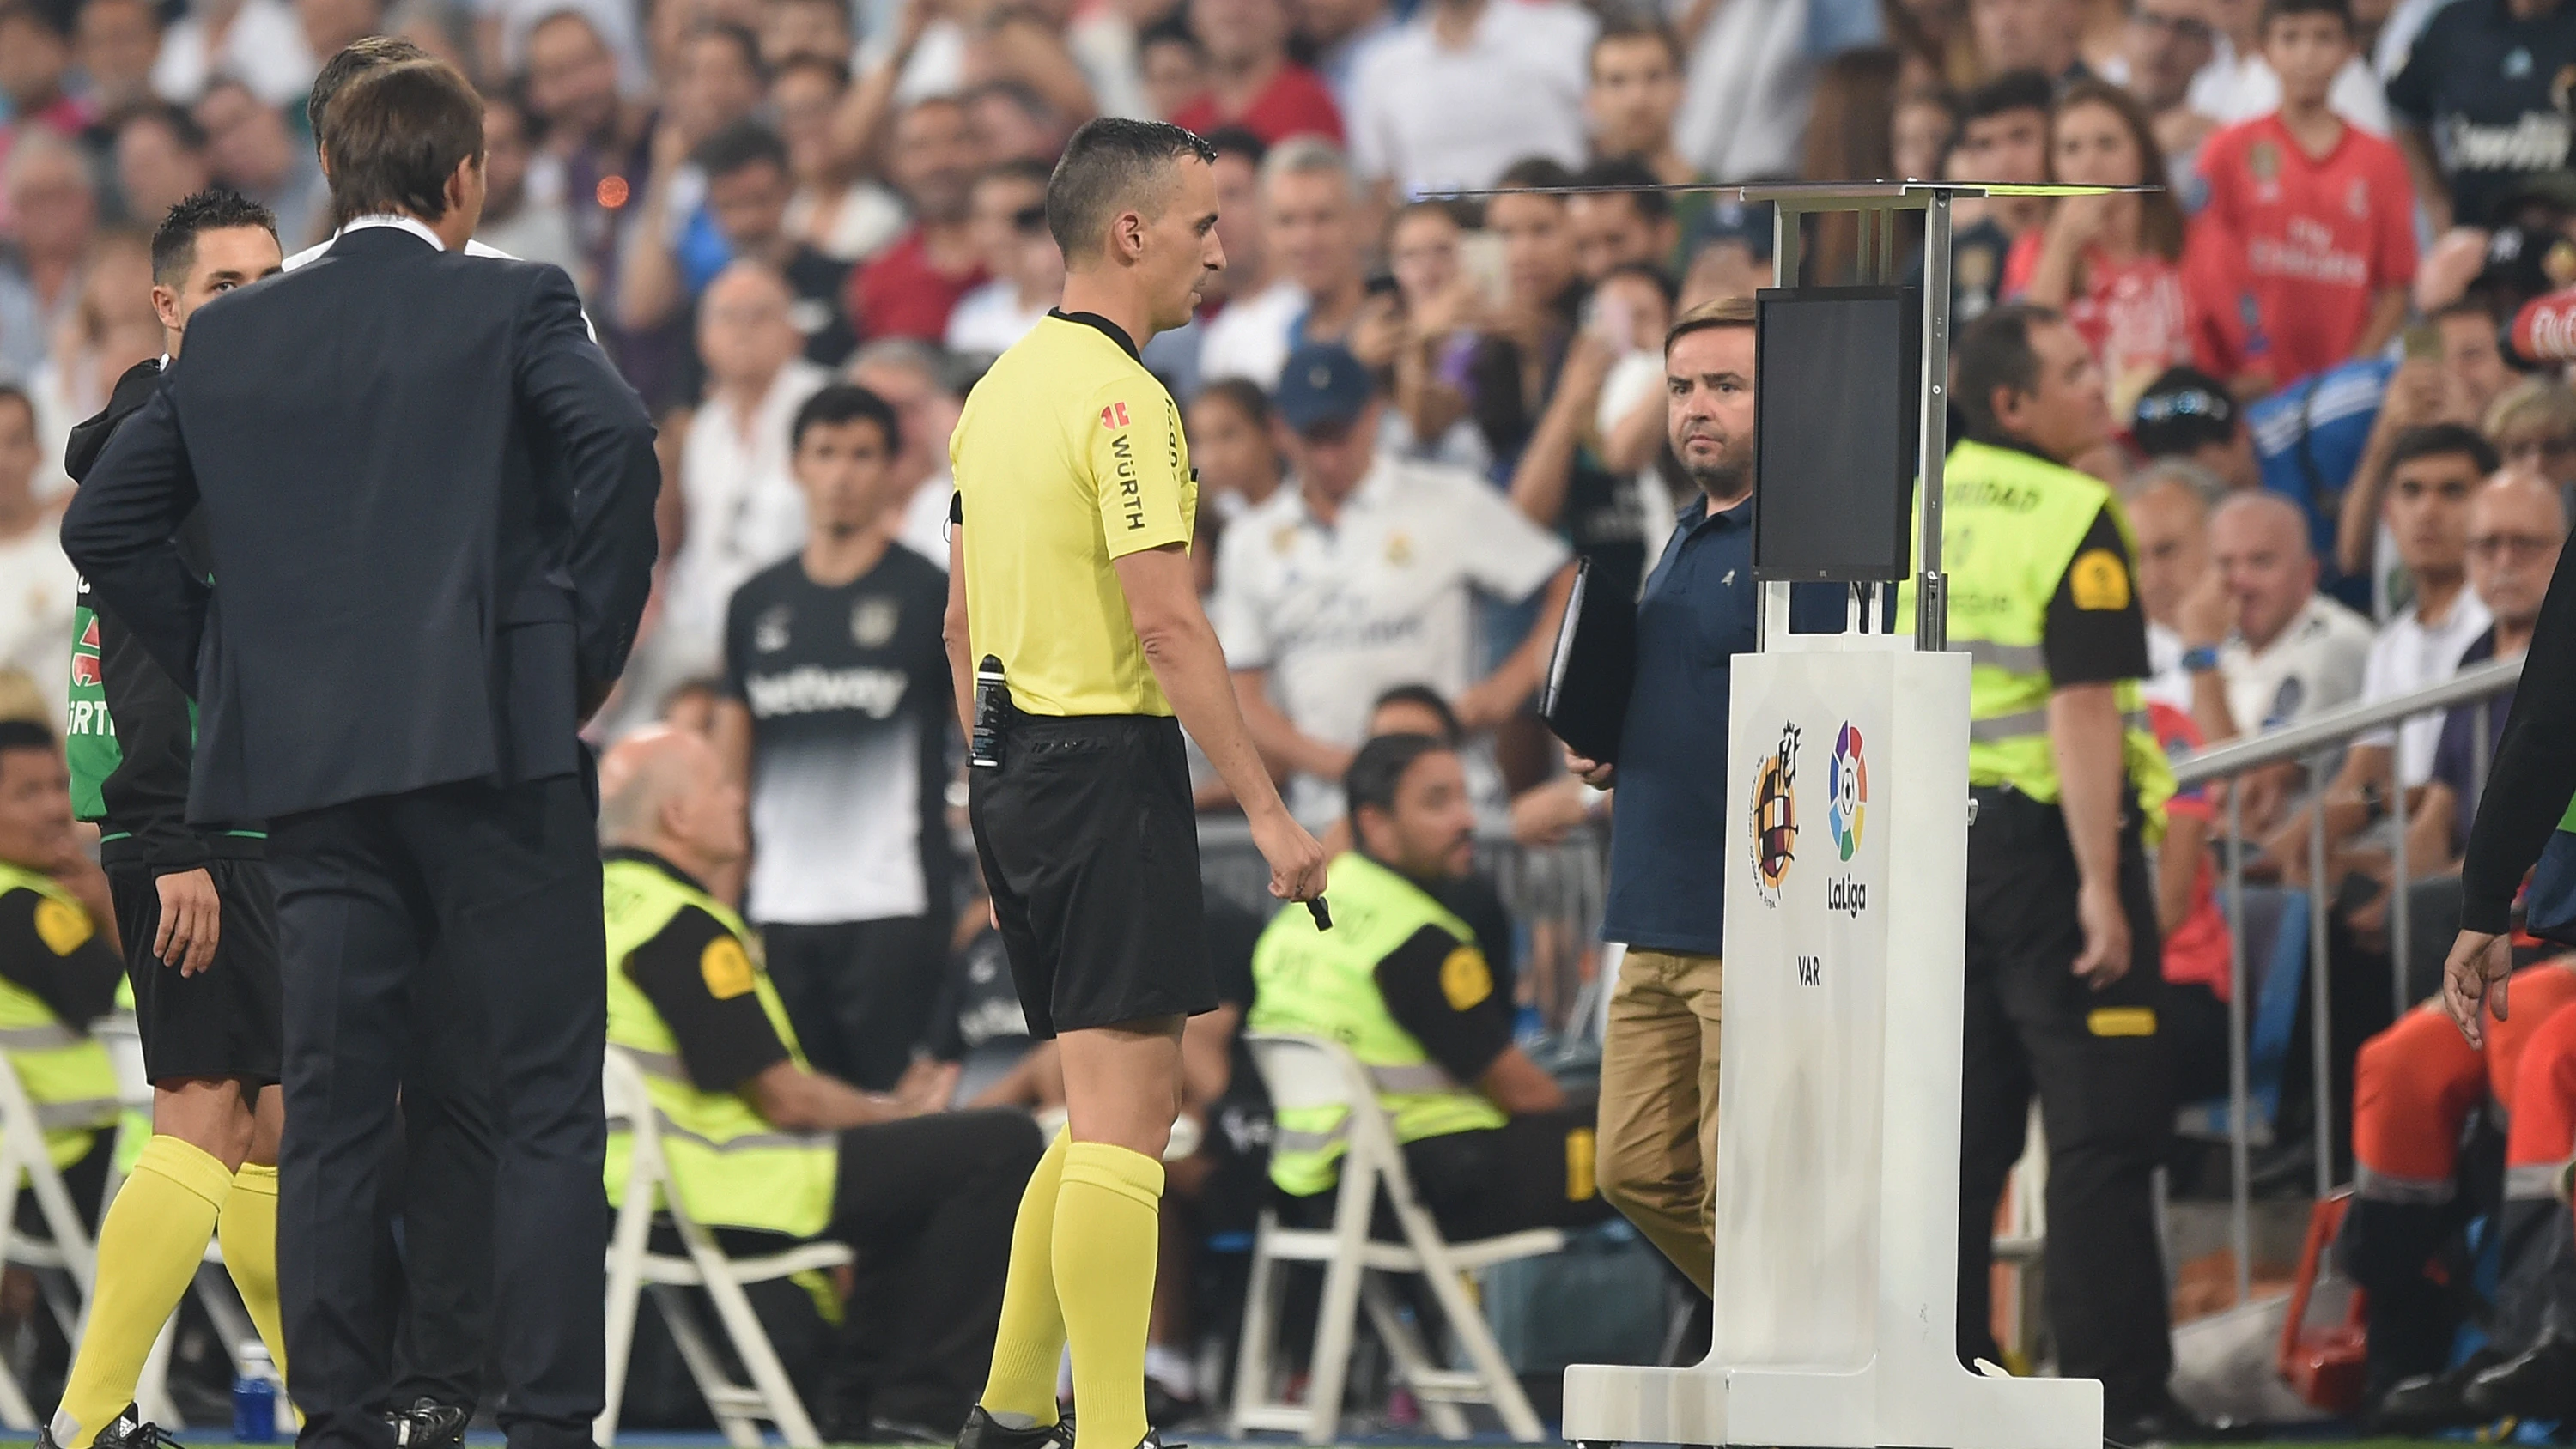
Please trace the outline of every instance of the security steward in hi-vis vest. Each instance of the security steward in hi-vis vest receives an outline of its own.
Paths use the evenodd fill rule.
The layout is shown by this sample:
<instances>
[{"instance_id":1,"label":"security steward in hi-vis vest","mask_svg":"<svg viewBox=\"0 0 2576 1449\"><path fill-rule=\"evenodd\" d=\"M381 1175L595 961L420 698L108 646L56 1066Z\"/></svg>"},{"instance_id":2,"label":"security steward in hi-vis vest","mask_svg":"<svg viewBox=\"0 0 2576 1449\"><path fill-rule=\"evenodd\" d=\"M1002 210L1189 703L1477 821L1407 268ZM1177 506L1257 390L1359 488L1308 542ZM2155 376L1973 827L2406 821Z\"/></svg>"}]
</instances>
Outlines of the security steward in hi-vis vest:
<instances>
[{"instance_id":1,"label":"security steward in hi-vis vest","mask_svg":"<svg viewBox=\"0 0 2576 1449\"><path fill-rule=\"evenodd\" d=\"M120 1107L117 1083L106 1048L88 1034L89 1026L111 1009L123 968L112 927L56 875L79 860L60 749L49 727L25 721L0 721L0 1048L35 1109L52 1164L64 1173L71 1197L84 1216L95 1210L104 1182ZM42 1237L48 1234L29 1196L20 1196L20 1230Z\"/></svg>"},{"instance_id":2,"label":"security steward in hi-vis vest","mask_svg":"<svg viewBox=\"0 0 2576 1449\"><path fill-rule=\"evenodd\" d=\"M1370 1072L1423 1202L1451 1238L1476 1238L1540 1226L1573 1226L1602 1220L1612 1211L1594 1184L1594 1104L1575 1104L1513 1041L1509 982L1498 980L1469 926L1437 902L1425 886L1465 876L1472 857L1473 812L1460 759L1448 746L1426 735L1390 735L1365 743L1345 775L1351 823L1358 847L1330 863L1333 929L1322 931L1305 911L1282 911L1265 930L1254 955L1255 1001L1246 1030L1318 1036L1342 1042ZM1348 1129L1342 1108L1279 1112L1271 1162L1271 1177L1318 1224L1330 1216Z\"/></svg>"},{"instance_id":3,"label":"security steward in hi-vis vest","mask_svg":"<svg viewBox=\"0 0 2576 1449\"><path fill-rule=\"evenodd\" d=\"M1946 462L1943 527L1950 646L1973 656L1969 772L1976 812L1969 839L1958 1319L1961 1356L1999 1360L1989 1319L1991 1227L2008 1170L2023 1150L2030 1095L2039 1093L2049 1147L2046 1307L2063 1374L2104 1382L2107 1439L2128 1444L2172 1437L2191 1423L2165 1388L2171 1366L2165 1285L2150 1186L2173 1120L2165 1045L2158 1035L2161 948L2143 845L2159 833L2172 775L2145 724L2136 684L2150 670L2126 524L2108 487L2067 465L2111 439L2101 372L2079 335L2052 311L2018 304L1987 314L1962 335L1953 372L1954 398L1969 428ZM1900 629L1911 626L1912 585L1902 595Z\"/></svg>"},{"instance_id":4,"label":"security steward in hi-vis vest","mask_svg":"<svg viewBox=\"0 0 2576 1449\"><path fill-rule=\"evenodd\" d=\"M845 1311L828 1292L754 1291L824 1436L836 1442L925 1442L954 1433L984 1382L1019 1196L1045 1146L1034 1123L1020 1111L942 1112L956 1069L920 1068L895 1097L871 1094L810 1069L746 923L701 884L742 860L748 847L743 795L709 744L692 734L656 729L623 741L600 765L608 1041L640 1067L682 1204L740 1253L777 1252L786 1240L827 1236L853 1247L858 1277ZM610 1202L622 1205L633 1149L632 1122L612 1117L604 1172ZM794 1351L826 1337L813 1320L818 1307L841 1319L837 1337L817 1354Z\"/></svg>"}]
</instances>

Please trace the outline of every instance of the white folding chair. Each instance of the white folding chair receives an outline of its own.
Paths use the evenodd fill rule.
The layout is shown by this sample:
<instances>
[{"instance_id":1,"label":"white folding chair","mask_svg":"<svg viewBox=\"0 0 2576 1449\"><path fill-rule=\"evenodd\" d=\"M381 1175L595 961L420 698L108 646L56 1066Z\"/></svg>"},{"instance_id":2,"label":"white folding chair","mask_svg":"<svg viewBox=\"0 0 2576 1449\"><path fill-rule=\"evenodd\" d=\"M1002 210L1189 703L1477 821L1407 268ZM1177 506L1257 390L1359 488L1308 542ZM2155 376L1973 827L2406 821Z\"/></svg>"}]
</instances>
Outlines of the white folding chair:
<instances>
[{"instance_id":1,"label":"white folding chair","mask_svg":"<svg viewBox=\"0 0 2576 1449\"><path fill-rule=\"evenodd\" d=\"M1416 1195L1391 1123L1379 1105L1366 1070L1347 1049L1331 1041L1299 1035L1256 1033L1245 1036L1277 1111L1344 1106L1345 1152L1331 1229L1295 1229L1280 1227L1275 1210L1264 1209L1255 1240L1229 1433L1238 1439L1251 1430L1291 1430L1311 1445L1336 1439L1358 1310L1364 1307L1394 1360L1396 1376L1421 1401L1431 1427L1445 1439L1464 1439L1470 1431L1459 1403L1490 1404L1513 1439L1528 1444L1543 1439L1542 1426L1465 1282L1464 1274L1503 1262L1554 1253L1565 1245L1561 1231L1540 1228L1467 1243L1449 1243ZM1268 1398L1285 1263L1321 1263L1325 1276L1305 1403L1295 1405ZM1383 1276L1400 1272L1424 1277L1473 1368L1464 1371L1441 1368L1401 1312ZM1381 1187L1392 1204L1404 1241L1383 1243L1370 1237L1373 1208Z\"/></svg>"},{"instance_id":2,"label":"white folding chair","mask_svg":"<svg viewBox=\"0 0 2576 1449\"><path fill-rule=\"evenodd\" d=\"M848 1247L832 1242L805 1243L782 1253L739 1259L727 1257L708 1228L688 1215L662 1149L660 1120L650 1100L640 1068L613 1045L606 1052L604 1091L608 1118L631 1132L634 1148L606 1260L606 1400L593 1432L599 1446L614 1444L642 1291L649 1288L694 1380L732 1446L753 1449L762 1444L761 1420L774 1424L788 1445L803 1449L820 1445L820 1438L744 1291L744 1285L848 1265L854 1259ZM752 1380L748 1386L732 1382L685 1289L705 1288L733 1350ZM685 1248L685 1257L654 1253L648 1245L658 1207Z\"/></svg>"},{"instance_id":3,"label":"white folding chair","mask_svg":"<svg viewBox=\"0 0 2576 1449\"><path fill-rule=\"evenodd\" d=\"M29 1097L12 1063L0 1054L0 1227L6 1227L6 1261L38 1271L43 1295L68 1341L76 1343L81 1315L94 1286L94 1250L87 1229L46 1149L43 1118ZM0 1364L0 1422L16 1430L32 1431L38 1422L21 1388L4 1364ZM22 1186L34 1195L50 1238L32 1238L17 1231L15 1210Z\"/></svg>"}]
</instances>

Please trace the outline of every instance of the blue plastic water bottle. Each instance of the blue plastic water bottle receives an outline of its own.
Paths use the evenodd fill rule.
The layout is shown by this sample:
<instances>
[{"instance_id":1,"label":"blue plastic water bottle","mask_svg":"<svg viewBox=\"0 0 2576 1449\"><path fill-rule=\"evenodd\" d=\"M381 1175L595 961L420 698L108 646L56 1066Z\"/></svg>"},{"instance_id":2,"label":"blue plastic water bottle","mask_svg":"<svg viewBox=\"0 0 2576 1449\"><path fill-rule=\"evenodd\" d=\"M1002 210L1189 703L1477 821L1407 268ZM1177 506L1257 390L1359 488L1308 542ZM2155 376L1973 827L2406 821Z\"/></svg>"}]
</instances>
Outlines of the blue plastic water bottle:
<instances>
[{"instance_id":1,"label":"blue plastic water bottle","mask_svg":"<svg viewBox=\"0 0 2576 1449\"><path fill-rule=\"evenodd\" d=\"M239 1443L269 1443L276 1438L276 1387L270 1358L263 1344L253 1343L245 1348L242 1355L243 1363L234 1383L232 1393L234 1416L233 1438Z\"/></svg>"}]
</instances>

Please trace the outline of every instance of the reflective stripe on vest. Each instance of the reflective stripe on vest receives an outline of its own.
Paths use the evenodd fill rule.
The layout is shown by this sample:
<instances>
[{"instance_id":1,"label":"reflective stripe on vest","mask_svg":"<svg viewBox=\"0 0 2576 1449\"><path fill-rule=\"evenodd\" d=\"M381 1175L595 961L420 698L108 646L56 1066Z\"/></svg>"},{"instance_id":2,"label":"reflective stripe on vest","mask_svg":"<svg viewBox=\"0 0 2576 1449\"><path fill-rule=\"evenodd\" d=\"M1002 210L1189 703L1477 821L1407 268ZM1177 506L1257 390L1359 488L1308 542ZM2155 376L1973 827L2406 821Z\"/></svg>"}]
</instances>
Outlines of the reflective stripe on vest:
<instances>
[{"instance_id":1,"label":"reflective stripe on vest","mask_svg":"<svg viewBox=\"0 0 2576 1449\"><path fill-rule=\"evenodd\" d=\"M1974 786L2008 785L2042 803L2055 803L2060 795L2055 755L2047 736L2047 707L2053 688L2044 651L2048 612L2061 582L2098 517L2107 509L2134 559L2135 544L2113 494L2096 479L2017 450L1964 441L1955 446L1946 465L1943 521L1951 646L1972 659L1969 779ZM2151 842L2161 836L2164 803L2175 791L2170 765L2150 730L2138 681L2121 681L2113 691L2124 721L2123 758ZM1900 587L1898 632L1911 630L1917 598L1910 580Z\"/></svg>"},{"instance_id":2,"label":"reflective stripe on vest","mask_svg":"<svg viewBox=\"0 0 2576 1449\"><path fill-rule=\"evenodd\" d=\"M33 1106L53 1165L62 1169L84 1158L94 1146L96 1129L115 1123L122 1106L113 1064L104 1044L62 1021L41 998L10 981L0 980L0 1052L6 1055ZM95 931L98 927L75 896L50 877L0 862L0 894L21 889L33 891ZM69 949L77 949L87 937L73 937Z\"/></svg>"},{"instance_id":3,"label":"reflective stripe on vest","mask_svg":"<svg viewBox=\"0 0 2576 1449\"><path fill-rule=\"evenodd\" d=\"M644 1075L667 1160L689 1214L702 1223L812 1237L829 1222L838 1171L839 1149L834 1134L783 1132L761 1117L741 1091L703 1092L688 1077L678 1043L650 1000L625 971L626 960L691 905L714 917L730 934L752 968L749 986L798 1069L807 1063L761 960L757 940L735 912L713 898L647 861L613 860L603 867L603 900L607 942L608 1042L630 1054ZM620 1204L632 1158L632 1122L612 1121L604 1174L610 1202Z\"/></svg>"},{"instance_id":4,"label":"reflective stripe on vest","mask_svg":"<svg viewBox=\"0 0 2576 1449\"><path fill-rule=\"evenodd\" d=\"M1267 926L1254 953L1255 1001L1246 1029L1312 1035L1342 1042L1365 1068L1400 1142L1501 1127L1509 1118L1482 1095L1457 1083L1391 1015L1374 978L1379 963L1426 927L1441 931L1453 944L1442 982L1462 1011L1494 988L1489 966L1474 946L1472 930L1410 881L1353 851L1333 861L1328 879L1335 928L1321 933L1304 911L1282 911ZM1333 1186L1350 1127L1345 1108L1325 1107L1278 1111L1270 1174L1282 1190L1304 1197Z\"/></svg>"}]
</instances>

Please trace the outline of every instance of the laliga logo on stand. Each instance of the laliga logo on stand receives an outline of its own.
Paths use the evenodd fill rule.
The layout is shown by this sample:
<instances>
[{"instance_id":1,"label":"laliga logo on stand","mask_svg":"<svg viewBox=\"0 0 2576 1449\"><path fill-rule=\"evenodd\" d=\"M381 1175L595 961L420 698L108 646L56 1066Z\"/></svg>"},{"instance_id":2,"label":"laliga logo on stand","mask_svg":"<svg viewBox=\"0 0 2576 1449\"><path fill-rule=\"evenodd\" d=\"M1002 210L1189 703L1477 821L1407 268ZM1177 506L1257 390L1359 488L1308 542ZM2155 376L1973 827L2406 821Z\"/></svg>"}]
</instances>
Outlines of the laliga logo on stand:
<instances>
[{"instance_id":1,"label":"laliga logo on stand","mask_svg":"<svg viewBox=\"0 0 2576 1449\"><path fill-rule=\"evenodd\" d=\"M1828 826L1843 861L1850 862L1860 842L1867 796L1866 767L1862 752L1862 737L1854 725L1845 721L1838 734L1829 765Z\"/></svg>"},{"instance_id":2,"label":"laliga logo on stand","mask_svg":"<svg viewBox=\"0 0 2576 1449\"><path fill-rule=\"evenodd\" d=\"M1779 747L1758 764L1752 804L1751 859L1757 893L1767 906L1778 907L1783 881L1793 861L1797 830L1794 787L1800 731L1794 724L1783 721Z\"/></svg>"},{"instance_id":3,"label":"laliga logo on stand","mask_svg":"<svg viewBox=\"0 0 2576 1449\"><path fill-rule=\"evenodd\" d=\"M1829 764L1828 827L1843 862L1850 862L1860 843L1867 796L1866 770L1861 734L1848 720L1841 725ZM1827 881L1827 909L1856 918L1866 910L1866 883L1847 875L1837 875Z\"/></svg>"}]
</instances>

